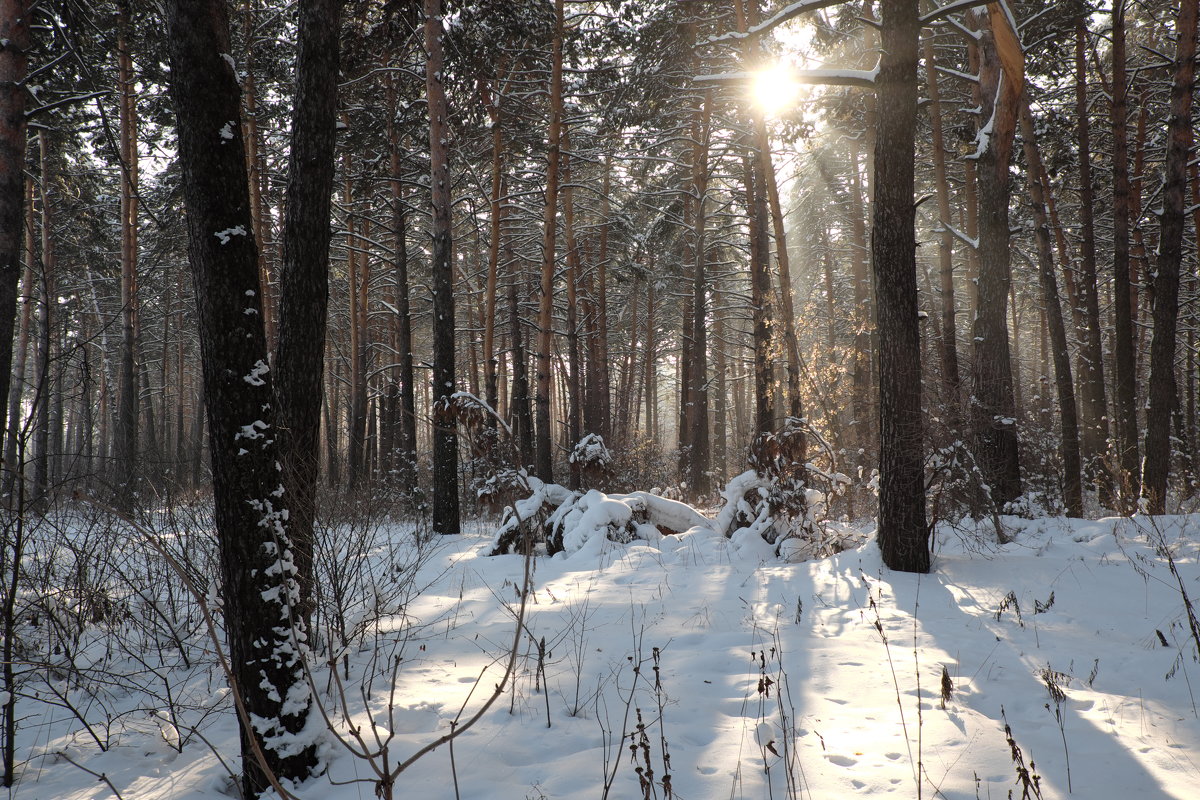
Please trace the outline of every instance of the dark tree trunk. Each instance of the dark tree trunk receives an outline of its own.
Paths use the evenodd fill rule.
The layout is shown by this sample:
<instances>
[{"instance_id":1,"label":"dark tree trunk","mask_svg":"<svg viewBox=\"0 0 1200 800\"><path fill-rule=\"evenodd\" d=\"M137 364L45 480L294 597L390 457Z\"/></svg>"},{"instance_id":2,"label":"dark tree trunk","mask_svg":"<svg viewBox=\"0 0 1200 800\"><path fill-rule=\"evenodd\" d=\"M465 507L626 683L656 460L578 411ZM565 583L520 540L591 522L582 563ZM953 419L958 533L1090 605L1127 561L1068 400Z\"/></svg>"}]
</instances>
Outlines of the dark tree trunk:
<instances>
[{"instance_id":1,"label":"dark tree trunk","mask_svg":"<svg viewBox=\"0 0 1200 800\"><path fill-rule=\"evenodd\" d=\"M953 234L948 227L951 223L950 189L946 173L946 157L943 132L941 103L932 38L924 39L924 53L927 76L933 157L939 215L943 230L939 238L939 289L941 297L941 330L940 353L942 365L942 382L949 424L952 430L960 430L963 423L960 380L956 333L957 328L953 260Z\"/></svg>"},{"instance_id":2,"label":"dark tree trunk","mask_svg":"<svg viewBox=\"0 0 1200 800\"><path fill-rule=\"evenodd\" d=\"M485 292L485 305L483 325L483 355L485 400L495 413L499 411L498 361L495 342L497 319L497 302L501 240L503 233L503 210L502 203L505 186L503 170L503 118L501 82L498 78L492 91L481 85L481 91L492 128L491 183L489 210L488 264ZM489 415L488 425L493 431L496 427L496 418Z\"/></svg>"},{"instance_id":3,"label":"dark tree trunk","mask_svg":"<svg viewBox=\"0 0 1200 800\"><path fill-rule=\"evenodd\" d=\"M298 737L308 721L310 700L304 665L304 624L294 613L299 599L296 565L285 523L288 519L278 450L274 398L262 317L256 244L253 238L244 150L241 138L239 88L233 66L221 56L232 51L224 3L171 0L167 5L172 94L178 119L179 161L181 165L209 427L215 518L222 572L224 615L232 677L249 717L242 719L243 789L249 797L262 793L274 778L304 780L316 761L316 746Z\"/></svg>"},{"instance_id":4,"label":"dark tree trunk","mask_svg":"<svg viewBox=\"0 0 1200 800\"><path fill-rule=\"evenodd\" d=\"M1121 469L1122 511L1132 511L1134 500L1139 493L1136 392L1136 361L1133 317L1136 306L1131 292L1130 247L1131 194L1126 126L1127 108L1127 79L1125 65L1125 30L1124 21L1125 1L1119 0L1113 7L1113 72L1112 95L1113 159L1113 307L1114 311L1113 360L1115 375L1114 408L1118 462ZM1088 329L1100 327L1093 316ZM1083 199L1084 203L1090 206L1090 199Z\"/></svg>"},{"instance_id":5,"label":"dark tree trunk","mask_svg":"<svg viewBox=\"0 0 1200 800\"><path fill-rule=\"evenodd\" d=\"M282 245L277 348L275 356L276 400L279 411L281 448L289 509L289 531L295 546L304 617L311 613L313 532L319 464L321 402L323 397L324 357L328 299L328 254L331 235L330 212L333 186L339 56L341 0L303 0L300 4L295 102Z\"/></svg>"},{"instance_id":6,"label":"dark tree trunk","mask_svg":"<svg viewBox=\"0 0 1200 800\"><path fill-rule=\"evenodd\" d=\"M880 480L878 540L885 562L891 569L928 573L930 566L923 474L923 432L921 402L921 372L915 258L914 158L917 100L918 0L894 0L882 6L882 54L877 82L877 113L874 176L875 197L872 236L872 264L876 285L876 321L879 334L880 422Z\"/></svg>"},{"instance_id":7,"label":"dark tree trunk","mask_svg":"<svg viewBox=\"0 0 1200 800\"><path fill-rule=\"evenodd\" d=\"M1143 473L1143 488L1151 514L1165 514L1168 476L1171 456L1170 425L1178 400L1174 362L1178 321L1180 272L1185 216L1185 194L1191 135L1191 114L1194 90L1198 0L1183 0L1176 25L1177 37L1168 131L1168 139L1158 253L1154 278L1153 335L1151 342L1149 392Z\"/></svg>"},{"instance_id":8,"label":"dark tree trunk","mask_svg":"<svg viewBox=\"0 0 1200 800\"><path fill-rule=\"evenodd\" d=\"M564 124L562 134L563 150L561 154L563 217L567 267L566 271L567 379L568 404L567 409L567 424L569 448L573 451L583 436L583 406L578 311L578 288L580 269L580 258L575 232L574 194L571 172L571 147L568 127ZM572 458L569 473L569 487L576 490L580 488L582 475L580 463Z\"/></svg>"},{"instance_id":9,"label":"dark tree trunk","mask_svg":"<svg viewBox=\"0 0 1200 800\"><path fill-rule=\"evenodd\" d=\"M600 227L597 260L596 327L596 362L595 367L598 407L598 418L595 425L597 431L611 446L612 432L612 405L610 381L609 346L608 285L607 277L609 256L610 197L612 163L611 149L605 155L604 175L602 186Z\"/></svg>"},{"instance_id":10,"label":"dark tree trunk","mask_svg":"<svg viewBox=\"0 0 1200 800\"><path fill-rule=\"evenodd\" d=\"M977 457L993 503L1000 507L1021 495L1021 485L1012 362L1007 322L1011 278L1009 232L1009 166L1016 119L1015 97L1008 74L1001 80L1001 67L991 28L983 30L980 42L981 88L985 118L990 114L993 128L977 160L978 197L980 221L978 295L973 331L975 347L974 358L972 418Z\"/></svg>"},{"instance_id":11,"label":"dark tree trunk","mask_svg":"<svg viewBox=\"0 0 1200 800\"><path fill-rule=\"evenodd\" d=\"M691 404L689 441L691 446L688 459L689 473L687 478L692 496L703 496L711 491L711 445L709 431L708 354L707 327L707 283L706 197L708 189L708 158L712 95L711 90L705 96L693 122L692 188L694 193L694 209L693 244L694 266L691 306L691 322L692 357L684 366L692 372L689 379L690 397L686 399Z\"/></svg>"},{"instance_id":12,"label":"dark tree trunk","mask_svg":"<svg viewBox=\"0 0 1200 800\"><path fill-rule=\"evenodd\" d=\"M127 511L131 511L134 503L138 473L139 447L140 394L138 384L138 317L139 297L137 268L138 156L136 133L136 106L133 83L132 62L128 39L130 24L128 2L119 2L118 7L119 157L121 174L120 233L121 295L122 313L116 445L117 489L117 505Z\"/></svg>"},{"instance_id":13,"label":"dark tree trunk","mask_svg":"<svg viewBox=\"0 0 1200 800\"><path fill-rule=\"evenodd\" d=\"M434 407L432 528L439 534L456 534L460 530L458 484L458 443L456 425L450 410L451 397L455 391L455 321L454 270L451 234L451 183L449 173L449 142L448 109L443 80L442 15L441 0L425 0L426 82L430 125L429 129L432 207L431 285L433 297L433 398Z\"/></svg>"},{"instance_id":14,"label":"dark tree trunk","mask_svg":"<svg viewBox=\"0 0 1200 800\"><path fill-rule=\"evenodd\" d=\"M1105 394L1104 362L1101 338L1096 268L1094 220L1094 192L1091 168L1090 131L1087 101L1086 42L1087 33L1086 22L1082 20L1077 25L1075 47L1075 81L1080 193L1080 265L1078 283L1084 326L1079 354L1082 416L1081 453L1088 478L1098 485L1102 496L1110 494L1111 479L1103 462L1109 433ZM1122 434L1121 359L1118 355L1116 362L1118 390L1114 405L1117 412L1118 449ZM1115 345L1120 349L1121 323L1118 315ZM1124 470L1126 454L1122 449L1120 461ZM1126 480L1137 481L1135 473L1126 476ZM1133 458L1136 463L1136 441Z\"/></svg>"},{"instance_id":15,"label":"dark tree trunk","mask_svg":"<svg viewBox=\"0 0 1200 800\"><path fill-rule=\"evenodd\" d=\"M523 324L521 318L518 287L523 278L515 266L515 262L510 259L514 266L508 289L509 319L512 354L512 381L511 392L512 426L518 467L528 469L533 466L534 455L533 422L529 391L528 360L524 342Z\"/></svg>"},{"instance_id":16,"label":"dark tree trunk","mask_svg":"<svg viewBox=\"0 0 1200 800\"><path fill-rule=\"evenodd\" d=\"M18 332L8 398L8 419L7 437L4 442L4 456L3 495L12 502L16 481L23 471L20 462L23 448L19 448L22 429L21 419L22 405L32 322L35 250L33 240L33 180L29 179L26 183L25 208L27 217L25 228L25 264L20 289L20 297L27 299L21 303L21 320Z\"/></svg>"},{"instance_id":17,"label":"dark tree trunk","mask_svg":"<svg viewBox=\"0 0 1200 800\"><path fill-rule=\"evenodd\" d=\"M1074 386L1071 371L1069 348L1058 290L1041 181L1043 169L1027 98L1022 97L1021 127L1028 174L1027 179L1035 220L1039 274L1052 353L1062 432L1061 447L1063 470L1062 488L1064 505L1068 516L1079 517L1083 516L1079 435Z\"/></svg>"},{"instance_id":18,"label":"dark tree trunk","mask_svg":"<svg viewBox=\"0 0 1200 800\"><path fill-rule=\"evenodd\" d=\"M52 362L52 334L55 323L56 273L55 242L53 238L50 212L51 200L47 193L54 179L49 170L46 130L39 127L37 134L40 167L41 241L41 274L38 283L39 308L37 338L37 378L34 385L33 449L34 455L30 505L36 512L45 513L49 505L50 461L50 402L52 390L52 379L50 373Z\"/></svg>"},{"instance_id":19,"label":"dark tree trunk","mask_svg":"<svg viewBox=\"0 0 1200 800\"><path fill-rule=\"evenodd\" d=\"M0 38L9 43L0 50L0 398L9 398L19 282L22 269L21 262L23 207L25 189L26 111L28 54L31 43L29 11L32 4L30 0L0 0Z\"/></svg>"},{"instance_id":20,"label":"dark tree trunk","mask_svg":"<svg viewBox=\"0 0 1200 800\"><path fill-rule=\"evenodd\" d=\"M556 263L556 227L562 112L562 78L563 0L555 0L555 26L552 43L550 93L550 116L547 137L547 165L545 194L542 266L538 316L538 333L536 359L536 395L535 399L536 433L535 473L544 481L553 482L553 435L550 410L552 381L551 354L553 338L553 288Z\"/></svg>"},{"instance_id":21,"label":"dark tree trunk","mask_svg":"<svg viewBox=\"0 0 1200 800\"><path fill-rule=\"evenodd\" d=\"M753 372L755 406L754 427L755 434L769 433L775 429L775 411L772 393L774 381L774 371L770 352L771 344L770 323L772 319L770 278L768 262L770 253L767 225L767 206L761 160L751 155L744 158L745 185L749 210L751 301L754 351Z\"/></svg>"},{"instance_id":22,"label":"dark tree trunk","mask_svg":"<svg viewBox=\"0 0 1200 800\"><path fill-rule=\"evenodd\" d=\"M403 491L412 494L417 487L415 381L410 306L406 217L400 178L399 157L397 153L393 164L392 215L395 286L397 357L399 361L397 382L399 395L394 446L394 462L398 484Z\"/></svg>"}]
</instances>

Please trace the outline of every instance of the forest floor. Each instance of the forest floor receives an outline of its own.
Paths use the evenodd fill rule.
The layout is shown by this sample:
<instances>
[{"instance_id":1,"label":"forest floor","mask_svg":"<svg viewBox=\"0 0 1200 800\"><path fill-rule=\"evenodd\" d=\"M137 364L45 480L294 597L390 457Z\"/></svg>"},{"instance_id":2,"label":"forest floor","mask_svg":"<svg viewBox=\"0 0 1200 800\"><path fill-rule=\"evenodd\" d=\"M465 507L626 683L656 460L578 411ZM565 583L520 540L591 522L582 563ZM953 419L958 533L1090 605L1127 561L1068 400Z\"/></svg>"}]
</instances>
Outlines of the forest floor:
<instances>
[{"instance_id":1,"label":"forest floor","mask_svg":"<svg viewBox=\"0 0 1200 800\"><path fill-rule=\"evenodd\" d=\"M883 568L875 541L821 560L784 564L700 530L656 542L598 543L567 556L537 559L513 683L471 730L416 762L396 779L397 798L603 798L681 798L843 798L865 796L975 798L1195 799L1200 789L1200 664L1186 606L1200 602L1200 516L1079 521L1003 518L1012 543L988 544L988 529L938 529L931 575L898 574ZM15 798L156 800L229 797L237 753L236 726L223 679L209 659L174 660L114 654L111 634L82 644L74 658L94 665L82 683L50 670L19 702L19 780ZM489 557L490 525L476 522L473 532L429 542L402 528L382 528L372 558L404 578L391 595L372 600L377 613L347 612L363 632L338 667L350 715L370 742L387 741L391 767L473 714L500 679L513 633L524 560L516 555ZM297 789L302 798L370 800L376 796L371 765L328 737L327 774ZM325 669L314 677L332 718L342 719L335 683ZM145 692L100 682L103 672L144 676ZM206 647L196 625L197 653Z\"/></svg>"}]
</instances>

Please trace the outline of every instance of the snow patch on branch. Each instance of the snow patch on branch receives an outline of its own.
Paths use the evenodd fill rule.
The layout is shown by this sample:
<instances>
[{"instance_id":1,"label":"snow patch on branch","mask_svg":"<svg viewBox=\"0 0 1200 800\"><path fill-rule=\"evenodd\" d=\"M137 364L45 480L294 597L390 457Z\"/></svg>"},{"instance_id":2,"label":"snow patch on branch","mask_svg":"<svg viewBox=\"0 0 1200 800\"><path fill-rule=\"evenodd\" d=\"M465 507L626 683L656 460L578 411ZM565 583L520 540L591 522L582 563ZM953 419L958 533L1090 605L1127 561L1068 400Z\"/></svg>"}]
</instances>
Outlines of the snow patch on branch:
<instances>
[{"instance_id":1,"label":"snow patch on branch","mask_svg":"<svg viewBox=\"0 0 1200 800\"><path fill-rule=\"evenodd\" d=\"M247 236L248 233L244 225L238 225L233 227L220 231L214 233L222 245L228 244L233 236Z\"/></svg>"}]
</instances>

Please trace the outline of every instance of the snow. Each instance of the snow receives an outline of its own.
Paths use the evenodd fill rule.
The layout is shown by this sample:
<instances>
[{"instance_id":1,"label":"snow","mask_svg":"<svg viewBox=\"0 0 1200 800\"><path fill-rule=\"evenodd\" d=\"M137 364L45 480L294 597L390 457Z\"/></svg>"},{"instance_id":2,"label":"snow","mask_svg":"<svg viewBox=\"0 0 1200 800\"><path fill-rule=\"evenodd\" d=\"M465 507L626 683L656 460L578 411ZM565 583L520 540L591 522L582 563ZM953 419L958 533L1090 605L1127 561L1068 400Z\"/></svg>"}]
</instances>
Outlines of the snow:
<instances>
[{"instance_id":1,"label":"snow","mask_svg":"<svg viewBox=\"0 0 1200 800\"><path fill-rule=\"evenodd\" d=\"M271 371L271 367L263 360L259 359L250 370L250 374L242 375L241 379L252 386L261 386L266 383L262 376Z\"/></svg>"},{"instance_id":2,"label":"snow","mask_svg":"<svg viewBox=\"0 0 1200 800\"><path fill-rule=\"evenodd\" d=\"M220 244L224 245L229 243L233 236L248 236L247 229L242 224L213 233L220 240Z\"/></svg>"},{"instance_id":3,"label":"snow","mask_svg":"<svg viewBox=\"0 0 1200 800\"><path fill-rule=\"evenodd\" d=\"M537 559L514 680L480 722L453 744L459 795L474 798L597 798L641 797L636 766L652 768L657 798L666 772L676 798L915 797L961 798L1021 796L1005 724L1046 799L1194 798L1200 782L1199 667L1182 592L1200 601L1200 516L1087 520L1001 518L1014 541L996 546L988 523L938 526L932 574L913 575L886 570L873 539L828 558L787 564L744 527L729 540L708 520L678 534L614 542L603 529L644 509L671 529L705 518L686 506L649 493L576 495L529 477L534 496L572 506L575 551ZM18 699L18 798L79 799L110 796L94 775L103 774L123 796L149 800L224 800L231 784L222 760L236 769L239 741L230 697L199 627L180 624L188 663L167 642L134 654L122 650L135 640L129 621L86 625L72 656L93 677L71 683L56 670L34 670ZM342 564L362 564L364 576L391 574L398 564L412 564L398 613L363 614L362 636L346 647L345 714L327 666L315 667L312 685L348 744L355 725L371 751L386 743L394 766L474 713L501 678L524 571L522 556L487 556L495 522L477 521L463 535L423 538L409 526L381 526L376 546ZM374 797L371 766L322 733L328 773L298 788L299 797L341 800ZM398 777L397 796L455 798L449 751L441 747ZM324 722L317 715L293 743L268 720L256 720L281 749L310 742ZM48 694L48 680L107 744L102 751L79 719ZM942 707L943 669L953 688ZM753 479L740 475L735 490L753 489Z\"/></svg>"}]
</instances>

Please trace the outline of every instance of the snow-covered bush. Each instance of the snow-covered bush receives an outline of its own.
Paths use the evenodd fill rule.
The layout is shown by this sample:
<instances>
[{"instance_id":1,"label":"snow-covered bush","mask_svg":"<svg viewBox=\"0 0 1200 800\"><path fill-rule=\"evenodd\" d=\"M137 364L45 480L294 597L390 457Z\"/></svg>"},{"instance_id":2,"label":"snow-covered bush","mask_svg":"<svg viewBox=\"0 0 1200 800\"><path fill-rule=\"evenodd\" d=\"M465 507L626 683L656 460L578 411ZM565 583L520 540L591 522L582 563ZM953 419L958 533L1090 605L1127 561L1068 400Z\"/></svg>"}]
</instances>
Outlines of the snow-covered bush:
<instances>
[{"instance_id":1,"label":"snow-covered bush","mask_svg":"<svg viewBox=\"0 0 1200 800\"><path fill-rule=\"evenodd\" d=\"M698 529L711 529L711 521L687 504L646 492L610 495L594 489L583 493L573 492L557 484L546 484L530 476L531 494L507 509L488 552L493 555L523 552L530 546L550 556L560 552L571 554L602 540L626 544L637 539L658 543L663 536Z\"/></svg>"},{"instance_id":2,"label":"snow-covered bush","mask_svg":"<svg viewBox=\"0 0 1200 800\"><path fill-rule=\"evenodd\" d=\"M752 445L749 461L751 469L731 479L721 493L722 505L714 526L740 546L750 537L774 546L775 553L789 560L802 560L838 552L847 546L848 540L825 522L828 497L841 493L850 482L849 477L837 471L833 451L827 441L802 418L789 417L779 431L759 435ZM817 445L822 465L806 458L807 438ZM815 485L822 485L826 491L816 490Z\"/></svg>"},{"instance_id":3,"label":"snow-covered bush","mask_svg":"<svg viewBox=\"0 0 1200 800\"><path fill-rule=\"evenodd\" d=\"M547 521L559 506L576 495L558 484L547 484L521 470L517 474L525 486L524 495L504 507L502 518L488 551L490 555L496 555L545 551L548 537Z\"/></svg>"},{"instance_id":4,"label":"snow-covered bush","mask_svg":"<svg viewBox=\"0 0 1200 800\"><path fill-rule=\"evenodd\" d=\"M579 466L581 486L588 488L607 488L612 481L613 473L613 458L602 437L590 432L576 444L568 458L569 463Z\"/></svg>"}]
</instances>

